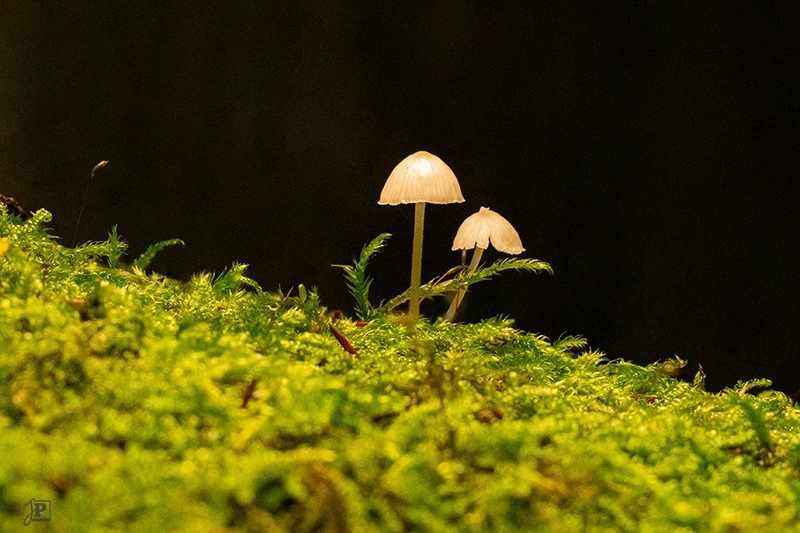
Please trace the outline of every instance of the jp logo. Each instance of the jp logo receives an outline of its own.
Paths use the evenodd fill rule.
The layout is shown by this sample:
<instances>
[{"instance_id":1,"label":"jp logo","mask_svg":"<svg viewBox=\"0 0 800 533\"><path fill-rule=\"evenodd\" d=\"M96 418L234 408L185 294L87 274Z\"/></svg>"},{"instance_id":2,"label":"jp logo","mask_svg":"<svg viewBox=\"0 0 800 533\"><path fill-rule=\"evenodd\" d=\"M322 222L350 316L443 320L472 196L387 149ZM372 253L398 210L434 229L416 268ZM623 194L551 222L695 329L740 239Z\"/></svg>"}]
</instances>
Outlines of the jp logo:
<instances>
[{"instance_id":1,"label":"jp logo","mask_svg":"<svg viewBox=\"0 0 800 533\"><path fill-rule=\"evenodd\" d=\"M50 522L50 500L43 500L31 499L26 505L30 505L30 511L22 523L26 526L33 522Z\"/></svg>"}]
</instances>

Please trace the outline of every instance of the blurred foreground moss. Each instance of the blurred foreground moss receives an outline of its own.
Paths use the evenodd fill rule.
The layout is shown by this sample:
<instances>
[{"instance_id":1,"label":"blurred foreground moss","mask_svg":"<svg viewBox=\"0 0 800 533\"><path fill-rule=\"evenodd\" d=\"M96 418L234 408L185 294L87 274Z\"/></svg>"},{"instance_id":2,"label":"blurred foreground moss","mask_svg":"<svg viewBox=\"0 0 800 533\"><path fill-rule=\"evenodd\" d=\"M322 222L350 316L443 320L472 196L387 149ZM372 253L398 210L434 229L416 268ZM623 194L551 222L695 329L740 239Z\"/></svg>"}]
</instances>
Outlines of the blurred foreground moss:
<instances>
[{"instance_id":1,"label":"blurred foreground moss","mask_svg":"<svg viewBox=\"0 0 800 533\"><path fill-rule=\"evenodd\" d=\"M326 312L314 290L294 296L264 291L237 265L217 276L202 273L183 283L145 271L154 253L176 240L158 244L128 266L119 261L126 247L113 230L107 241L66 249L44 229L51 215L42 209L25 221L0 211L0 531L20 531L31 498L51 501L50 532L153 531L787 531L800 529L800 410L781 393L764 389L768 382L741 383L717 395L702 391L702 378L692 384L674 379L676 360L643 367L620 361L607 362L577 337L550 340L512 328L510 321L496 319L469 325L421 322L413 343L402 326L381 315L364 327ZM358 349L358 357L345 351L330 331L331 324Z\"/></svg>"}]
</instances>

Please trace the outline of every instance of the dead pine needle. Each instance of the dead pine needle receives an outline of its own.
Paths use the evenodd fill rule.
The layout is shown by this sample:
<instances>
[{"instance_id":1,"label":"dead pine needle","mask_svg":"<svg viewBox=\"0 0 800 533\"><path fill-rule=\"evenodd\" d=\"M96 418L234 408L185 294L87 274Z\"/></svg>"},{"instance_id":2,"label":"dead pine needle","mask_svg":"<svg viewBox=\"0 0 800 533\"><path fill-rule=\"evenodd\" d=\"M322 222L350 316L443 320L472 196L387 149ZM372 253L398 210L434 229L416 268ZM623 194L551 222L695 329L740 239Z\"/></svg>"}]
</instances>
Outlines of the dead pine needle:
<instances>
[{"instance_id":1,"label":"dead pine needle","mask_svg":"<svg viewBox=\"0 0 800 533\"><path fill-rule=\"evenodd\" d=\"M357 358L359 358L358 352L342 333L338 331L336 327L331 324L330 323L329 328L331 332L346 352L347 352L353 355Z\"/></svg>"}]
</instances>

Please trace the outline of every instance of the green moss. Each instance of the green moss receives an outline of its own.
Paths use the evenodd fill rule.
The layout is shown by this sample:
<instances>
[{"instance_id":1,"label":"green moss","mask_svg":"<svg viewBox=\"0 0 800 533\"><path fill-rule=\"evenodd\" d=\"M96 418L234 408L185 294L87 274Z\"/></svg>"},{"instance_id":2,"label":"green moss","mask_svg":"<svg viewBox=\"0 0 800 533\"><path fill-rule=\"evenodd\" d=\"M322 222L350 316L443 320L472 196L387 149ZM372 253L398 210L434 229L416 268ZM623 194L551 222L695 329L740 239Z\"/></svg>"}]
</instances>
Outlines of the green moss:
<instances>
[{"instance_id":1,"label":"green moss","mask_svg":"<svg viewBox=\"0 0 800 533\"><path fill-rule=\"evenodd\" d=\"M644 367L606 359L575 336L554 341L515 329L510 320L492 319L476 324L420 321L415 338L388 312L392 305L372 308L366 298L370 281L362 269L349 272L361 317L373 318L366 327L326 311L316 290L300 289L296 295L262 291L239 264L217 276L202 273L183 283L144 270L156 252L178 240L158 244L128 267L122 261L125 244L112 230L107 241L66 249L45 231L51 215L42 209L25 222L0 210L0 235L9 245L0 258L0 531L19 531L31 497L52 501L51 531L623 531L789 531L800 527L800 409L761 379L713 395L673 377L684 361L674 360ZM357 357L345 351L327 327L332 324L358 349ZM466 278L456 276L446 288L462 288ZM441 283L427 285L425 295L442 290Z\"/></svg>"}]
</instances>

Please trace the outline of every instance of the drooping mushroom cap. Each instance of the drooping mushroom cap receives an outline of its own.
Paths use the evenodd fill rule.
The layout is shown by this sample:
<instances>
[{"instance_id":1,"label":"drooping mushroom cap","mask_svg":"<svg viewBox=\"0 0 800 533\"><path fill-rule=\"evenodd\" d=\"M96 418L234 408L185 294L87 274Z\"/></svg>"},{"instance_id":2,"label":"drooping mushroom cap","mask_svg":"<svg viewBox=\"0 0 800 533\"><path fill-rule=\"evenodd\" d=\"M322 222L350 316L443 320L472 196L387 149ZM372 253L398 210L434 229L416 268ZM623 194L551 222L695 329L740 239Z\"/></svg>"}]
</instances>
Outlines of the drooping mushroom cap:
<instances>
[{"instance_id":1,"label":"drooping mushroom cap","mask_svg":"<svg viewBox=\"0 0 800 533\"><path fill-rule=\"evenodd\" d=\"M485 249L491 244L499 251L514 255L518 254L524 251L519 235L512 225L502 216L486 207L481 207L479 211L465 219L458 230L452 246L453 250L464 249L471 249L477 247Z\"/></svg>"},{"instance_id":2,"label":"drooping mushroom cap","mask_svg":"<svg viewBox=\"0 0 800 533\"><path fill-rule=\"evenodd\" d=\"M419 151L403 159L392 171L384 186L378 203L382 205L393 205L424 202L437 204L456 203L464 202L458 181L452 170L440 158L426 151Z\"/></svg>"}]
</instances>

